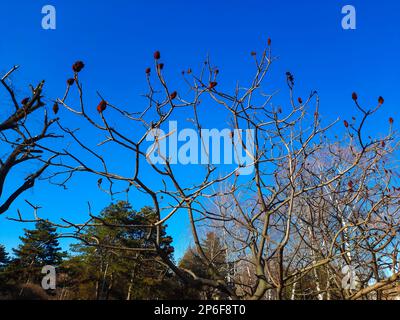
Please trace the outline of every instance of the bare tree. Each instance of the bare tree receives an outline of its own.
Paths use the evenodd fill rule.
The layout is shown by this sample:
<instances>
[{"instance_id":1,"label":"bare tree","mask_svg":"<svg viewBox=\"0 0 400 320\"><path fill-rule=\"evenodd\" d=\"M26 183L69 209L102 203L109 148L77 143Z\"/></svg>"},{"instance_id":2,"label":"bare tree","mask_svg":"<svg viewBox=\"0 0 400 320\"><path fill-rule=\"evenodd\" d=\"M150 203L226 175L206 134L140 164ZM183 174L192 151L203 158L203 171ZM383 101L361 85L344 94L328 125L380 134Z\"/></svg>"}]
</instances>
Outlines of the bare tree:
<instances>
[{"instance_id":1,"label":"bare tree","mask_svg":"<svg viewBox=\"0 0 400 320\"><path fill-rule=\"evenodd\" d=\"M64 150L63 155L68 159L59 165L63 169L50 176L50 182L64 186L75 173L86 172L98 176L98 186L113 197L123 192L132 197L143 197L151 202L158 216L157 222L147 226L150 234L155 233L174 216L186 213L197 254L212 271L209 279L201 278L190 270L182 270L164 255L155 240L153 250L159 253L159 262L169 267L187 284L195 286L210 286L235 299L329 299L333 298L356 299L381 290L396 282L400 274L397 263L398 191L393 185L395 168L391 156L397 146L390 119L387 134L379 138L368 137L366 123L383 105L383 98L379 98L376 107L369 109L362 108L356 93L352 95L359 118L324 124L319 111L320 100L317 92L313 91L305 98L296 98L294 76L288 71L286 77L289 96L282 107L273 101L279 92L265 93L264 81L274 60L269 40L268 48L259 55L251 53L255 67L254 77L244 85L239 84L230 92L218 82L220 72L207 58L197 75L190 69L182 73L186 90L174 91L166 78L159 51L154 54L154 74L148 67L146 74L149 91L145 96L147 103L142 110L133 112L114 105L98 92L100 102L96 110L86 107L79 70L74 70L78 99L70 99L69 87L58 103L92 128L99 139L95 145L62 122L57 121L60 129L73 141L79 152ZM175 133L163 134L171 120L185 117L192 129L196 129L202 148L210 143L201 131L207 124L207 114L217 108L224 114L230 127L230 142L238 159L245 154L251 158L250 162L239 161L236 166L220 165L209 152L206 161L195 168L196 176L187 180L188 165L183 175L171 156L165 154L163 142ZM200 235L203 227L212 228L222 234L234 276L228 278L220 274L203 250ZM88 226L105 223L92 213L84 225L64 220L65 224L59 226L72 231L66 235L83 240L89 245L107 247L96 239L82 239L79 231ZM343 265L357 266L359 280L356 287L342 288ZM109 156L118 148L126 154L123 160ZM114 250L139 251L143 249L118 247ZM155 163L149 154L155 154L164 161ZM334 138L334 130L344 132L341 138ZM154 141L152 149L146 149L147 140ZM251 175L241 175L245 169L250 169ZM250 130L251 135L245 135L242 130Z\"/></svg>"},{"instance_id":2,"label":"bare tree","mask_svg":"<svg viewBox=\"0 0 400 320\"><path fill-rule=\"evenodd\" d=\"M51 165L53 160L60 155L56 152L51 150L46 144L47 140L54 139L60 136L50 132L50 127L54 124L57 119L49 120L45 110L44 117L42 125L38 128L33 118L34 113L39 110L43 109L44 103L42 99L43 81L35 87L31 87L31 96L25 98L18 104L16 94L12 88L9 78L19 67L15 66L1 78L1 82L8 94L12 105L9 111L3 108L2 117L0 124L0 148L1 152L0 161L0 215L6 212L14 201L24 192L34 186L36 180L40 178L46 169ZM7 187L7 179L10 179L17 170L21 170L21 166L27 170L31 171L15 190L10 191Z\"/></svg>"}]
</instances>

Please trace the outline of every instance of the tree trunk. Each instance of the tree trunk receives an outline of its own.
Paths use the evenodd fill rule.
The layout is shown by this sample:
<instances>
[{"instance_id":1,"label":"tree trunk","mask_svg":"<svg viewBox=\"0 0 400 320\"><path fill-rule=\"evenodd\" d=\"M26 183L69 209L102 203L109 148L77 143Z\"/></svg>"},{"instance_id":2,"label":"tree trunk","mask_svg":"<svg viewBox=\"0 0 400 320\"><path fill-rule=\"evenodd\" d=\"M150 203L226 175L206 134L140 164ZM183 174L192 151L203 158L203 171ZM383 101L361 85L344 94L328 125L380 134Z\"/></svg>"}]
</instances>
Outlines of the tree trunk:
<instances>
[{"instance_id":1,"label":"tree trunk","mask_svg":"<svg viewBox=\"0 0 400 320\"><path fill-rule=\"evenodd\" d=\"M130 282L128 288L128 292L126 300L131 300L132 291L133 287L134 279L135 272L134 270L131 274Z\"/></svg>"}]
</instances>

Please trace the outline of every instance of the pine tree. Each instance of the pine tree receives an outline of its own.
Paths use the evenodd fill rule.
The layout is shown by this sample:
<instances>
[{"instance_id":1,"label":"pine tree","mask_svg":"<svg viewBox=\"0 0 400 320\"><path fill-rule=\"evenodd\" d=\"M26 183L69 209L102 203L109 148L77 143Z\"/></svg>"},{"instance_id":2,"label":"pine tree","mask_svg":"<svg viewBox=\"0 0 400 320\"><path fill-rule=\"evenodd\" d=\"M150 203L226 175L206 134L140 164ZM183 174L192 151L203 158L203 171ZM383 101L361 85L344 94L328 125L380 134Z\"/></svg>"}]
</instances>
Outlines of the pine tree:
<instances>
[{"instance_id":1,"label":"pine tree","mask_svg":"<svg viewBox=\"0 0 400 320\"><path fill-rule=\"evenodd\" d=\"M0 245L0 292L4 290L3 286L7 281L6 269L10 262L8 255L4 246L2 245Z\"/></svg>"},{"instance_id":2,"label":"pine tree","mask_svg":"<svg viewBox=\"0 0 400 320\"><path fill-rule=\"evenodd\" d=\"M59 246L58 235L55 227L44 221L40 221L35 224L35 230L24 230L24 236L20 237L22 244L19 245L17 249L13 249L16 258L13 261L13 269L19 273L19 279L22 280L39 279L41 276L41 268L46 265L59 266L61 263L65 254Z\"/></svg>"},{"instance_id":3,"label":"pine tree","mask_svg":"<svg viewBox=\"0 0 400 320\"><path fill-rule=\"evenodd\" d=\"M9 260L8 255L4 246L0 244L0 299L3 299L4 294L7 289L7 278L6 269L9 263Z\"/></svg>"},{"instance_id":4,"label":"pine tree","mask_svg":"<svg viewBox=\"0 0 400 320\"><path fill-rule=\"evenodd\" d=\"M156 240L156 232L150 234L147 226L156 221L156 213L149 207L145 207L138 212L132 209L129 203L121 201L106 208L101 212L99 218L103 223L86 229L82 236L89 240L95 237L99 242L100 246L92 247L85 244L73 245L73 250L81 254L67 262L64 267L74 274L78 273L86 275L82 277L80 284L75 284L74 290L76 295L88 299L133 299L172 298L174 284L171 272L157 261L157 253L150 251L140 251L118 250L118 248L153 248ZM174 250L171 244L173 239L166 234L165 225L161 230L160 248L172 259ZM135 228L129 228L129 225L135 225ZM137 227L143 224L143 228Z\"/></svg>"},{"instance_id":5,"label":"pine tree","mask_svg":"<svg viewBox=\"0 0 400 320\"><path fill-rule=\"evenodd\" d=\"M8 254L6 251L5 247L2 245L0 245L0 271L5 269L4 268L8 265L9 261Z\"/></svg>"}]
</instances>

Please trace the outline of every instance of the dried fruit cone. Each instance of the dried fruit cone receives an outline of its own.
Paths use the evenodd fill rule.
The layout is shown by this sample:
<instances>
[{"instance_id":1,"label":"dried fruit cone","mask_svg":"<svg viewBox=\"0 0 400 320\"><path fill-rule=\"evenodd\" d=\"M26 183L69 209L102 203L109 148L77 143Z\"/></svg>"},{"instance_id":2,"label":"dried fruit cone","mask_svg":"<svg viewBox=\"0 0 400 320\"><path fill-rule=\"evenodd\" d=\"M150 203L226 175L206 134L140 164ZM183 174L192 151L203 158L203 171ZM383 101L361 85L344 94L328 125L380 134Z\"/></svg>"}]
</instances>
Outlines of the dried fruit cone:
<instances>
[{"instance_id":1,"label":"dried fruit cone","mask_svg":"<svg viewBox=\"0 0 400 320\"><path fill-rule=\"evenodd\" d=\"M53 109L54 114L57 114L59 110L59 106L57 102L55 104L54 102Z\"/></svg>"},{"instance_id":2,"label":"dried fruit cone","mask_svg":"<svg viewBox=\"0 0 400 320\"><path fill-rule=\"evenodd\" d=\"M209 87L207 88L211 89L215 88L217 86L217 82L210 82L209 85Z\"/></svg>"},{"instance_id":3,"label":"dried fruit cone","mask_svg":"<svg viewBox=\"0 0 400 320\"><path fill-rule=\"evenodd\" d=\"M107 106L107 102L103 100L102 100L97 107L97 111L100 113L104 112L105 111Z\"/></svg>"},{"instance_id":4,"label":"dried fruit cone","mask_svg":"<svg viewBox=\"0 0 400 320\"><path fill-rule=\"evenodd\" d=\"M82 61L78 61L73 64L72 68L74 72L79 73L84 67L85 66L83 62Z\"/></svg>"},{"instance_id":5,"label":"dried fruit cone","mask_svg":"<svg viewBox=\"0 0 400 320\"><path fill-rule=\"evenodd\" d=\"M175 91L170 94L170 99L172 100L176 98L177 96L177 92Z\"/></svg>"}]
</instances>

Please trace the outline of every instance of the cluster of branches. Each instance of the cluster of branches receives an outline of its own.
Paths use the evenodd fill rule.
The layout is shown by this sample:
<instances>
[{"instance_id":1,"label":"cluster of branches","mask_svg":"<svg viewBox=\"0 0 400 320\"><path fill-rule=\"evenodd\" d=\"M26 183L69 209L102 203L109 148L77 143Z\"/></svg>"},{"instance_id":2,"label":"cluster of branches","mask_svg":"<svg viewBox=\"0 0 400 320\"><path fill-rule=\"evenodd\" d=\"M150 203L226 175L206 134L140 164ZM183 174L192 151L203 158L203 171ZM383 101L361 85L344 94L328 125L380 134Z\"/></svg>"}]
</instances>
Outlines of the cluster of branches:
<instances>
[{"instance_id":1,"label":"cluster of branches","mask_svg":"<svg viewBox=\"0 0 400 320\"><path fill-rule=\"evenodd\" d=\"M50 132L50 129L58 119L49 120L45 111L42 125L38 127L34 124L34 118L35 111L40 110L44 105L42 94L44 80L35 87L30 86L32 96L24 98L18 103L15 91L9 78L19 67L15 66L1 78L1 82L9 96L12 102L11 110L2 109L2 120L0 120L0 148L1 152L0 159L0 215L5 213L16 199L24 192L34 186L35 182L53 162L60 155L46 145L46 140L59 138L60 136ZM30 168L35 168L12 192L6 192L6 179L14 176L13 171L23 164Z\"/></svg>"},{"instance_id":2,"label":"cluster of branches","mask_svg":"<svg viewBox=\"0 0 400 320\"><path fill-rule=\"evenodd\" d=\"M148 104L139 112L131 112L113 104L99 93L100 102L96 110L86 108L80 75L83 66L74 69L75 74L63 97L56 103L92 128L95 136L104 137L95 145L59 119L55 120L63 134L71 139L79 151L62 150L63 161L57 164L58 170L48 177L49 182L64 186L75 175L85 171L98 177L98 187L113 196L123 192L148 199L155 211L156 220L147 226L147 239L154 239L152 250L157 253L161 263L169 268L188 285L210 287L233 299L253 299L276 298L356 299L364 297L382 297L382 291L395 284L400 274L397 258L399 219L399 189L395 186L396 168L392 158L398 144L392 131L393 119L389 119L388 132L380 138L368 137L365 127L368 121L384 104L381 96L371 110L362 106L356 93L352 96L358 115L352 119L323 124L319 110L320 99L317 92L313 91L304 99L296 98L294 77L289 71L286 75L289 97L283 108L273 102L277 93L266 94L262 86L274 59L269 41L268 47L259 55L253 52L255 74L246 85L237 85L232 92L223 89L218 80L220 72L207 58L197 75L190 69L181 73L186 89L174 90L166 79L160 53L154 53L154 71L146 68L146 77L149 90L145 97ZM231 137L234 148L240 145L253 161L233 167L208 163L203 165L194 179L188 180L166 156L163 164L152 163L146 150L146 139L154 135L154 129L163 129L180 114L190 114L189 121L194 129L198 131L202 144L206 144L200 130L207 126L207 113L209 108L219 108L228 118L232 132ZM186 213L197 255L209 269L206 277L176 265L160 248L160 230L172 217ZM200 235L205 228L217 233L224 239L223 251L232 270L229 276L220 272L214 262L201 246ZM81 230L106 223L90 213L87 223L79 224L64 219L64 224L53 224L68 231L64 235L79 239L92 246L108 246L98 239L82 237ZM357 283L348 288L342 284L344 265L356 269ZM245 137L234 137L235 129L251 129L254 133L252 140L255 152L246 149ZM118 160L109 156L107 148L118 149L126 155L119 165L115 165ZM143 248L118 246L115 250L140 252ZM240 172L245 166L254 168L251 176L241 176ZM156 135L156 148L161 149L159 143L168 137ZM340 127L344 128L342 137L335 136L333 131ZM76 85L77 99L71 98L71 85ZM135 228L134 225L112 225L113 228ZM19 217L17 221L23 222L30 221Z\"/></svg>"}]
</instances>

